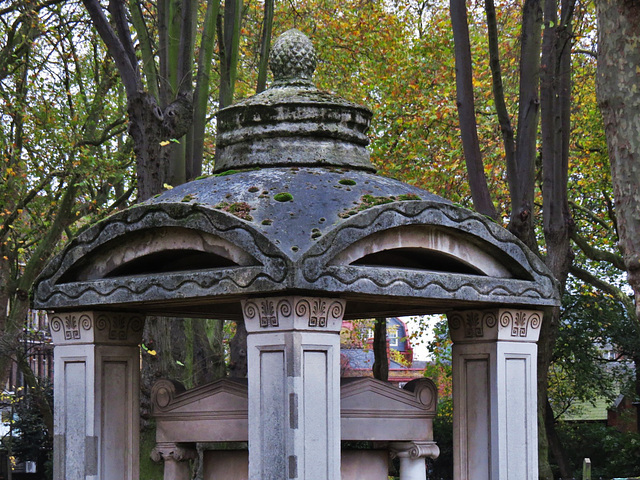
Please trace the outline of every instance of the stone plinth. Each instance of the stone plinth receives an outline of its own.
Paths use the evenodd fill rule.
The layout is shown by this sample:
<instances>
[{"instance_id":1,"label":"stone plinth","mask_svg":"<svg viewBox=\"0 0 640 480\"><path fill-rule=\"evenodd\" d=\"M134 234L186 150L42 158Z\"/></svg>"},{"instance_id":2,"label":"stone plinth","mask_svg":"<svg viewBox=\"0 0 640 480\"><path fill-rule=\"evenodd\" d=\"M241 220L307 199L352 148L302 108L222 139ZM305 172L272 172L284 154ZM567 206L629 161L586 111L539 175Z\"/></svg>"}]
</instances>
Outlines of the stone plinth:
<instances>
[{"instance_id":1,"label":"stone plinth","mask_svg":"<svg viewBox=\"0 0 640 480\"><path fill-rule=\"evenodd\" d=\"M474 310L448 313L448 320L453 344L454 452L454 478L461 480L517 479L534 480L538 479L536 370L537 344L543 314L537 311L508 309Z\"/></svg>"},{"instance_id":2,"label":"stone plinth","mask_svg":"<svg viewBox=\"0 0 640 480\"><path fill-rule=\"evenodd\" d=\"M144 324L144 317L132 314L97 312L71 312L51 315L50 324L54 347L54 461L54 478L69 480L134 480L138 478L139 438L139 381L140 359L139 345Z\"/></svg>"}]
</instances>

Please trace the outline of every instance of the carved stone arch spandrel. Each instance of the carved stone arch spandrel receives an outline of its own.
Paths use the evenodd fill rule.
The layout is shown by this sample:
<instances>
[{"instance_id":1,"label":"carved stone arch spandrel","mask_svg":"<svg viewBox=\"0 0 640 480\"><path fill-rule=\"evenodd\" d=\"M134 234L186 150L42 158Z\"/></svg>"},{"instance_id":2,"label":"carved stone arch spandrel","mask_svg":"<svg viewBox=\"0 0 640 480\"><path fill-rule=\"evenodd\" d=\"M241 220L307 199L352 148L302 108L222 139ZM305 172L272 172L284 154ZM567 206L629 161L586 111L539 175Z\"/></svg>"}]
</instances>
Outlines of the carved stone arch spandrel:
<instances>
[{"instance_id":1,"label":"carved stone arch spandrel","mask_svg":"<svg viewBox=\"0 0 640 480\"><path fill-rule=\"evenodd\" d=\"M556 305L558 297L555 281L541 260L532 253L512 234L489 219L461 207L430 201L399 201L370 208L349 218L324 235L297 263L302 268L296 269L296 286L369 295L387 295L400 298L417 298L453 301L487 302L513 304ZM425 264L420 269L404 264L366 264L367 256L394 249L415 249L408 253L427 251ZM444 257L445 261L437 268L428 268L431 253ZM447 258L458 268L447 271Z\"/></svg>"},{"instance_id":2,"label":"carved stone arch spandrel","mask_svg":"<svg viewBox=\"0 0 640 480\"><path fill-rule=\"evenodd\" d=\"M135 207L110 217L87 230L70 243L64 251L51 261L38 280L35 291L34 305L38 308L62 308L78 305L118 305L126 303L162 301L173 298L219 296L249 293L257 288L278 290L283 287L290 262L285 255L252 224L229 213L211 207L189 204L155 204Z\"/></svg>"}]
</instances>

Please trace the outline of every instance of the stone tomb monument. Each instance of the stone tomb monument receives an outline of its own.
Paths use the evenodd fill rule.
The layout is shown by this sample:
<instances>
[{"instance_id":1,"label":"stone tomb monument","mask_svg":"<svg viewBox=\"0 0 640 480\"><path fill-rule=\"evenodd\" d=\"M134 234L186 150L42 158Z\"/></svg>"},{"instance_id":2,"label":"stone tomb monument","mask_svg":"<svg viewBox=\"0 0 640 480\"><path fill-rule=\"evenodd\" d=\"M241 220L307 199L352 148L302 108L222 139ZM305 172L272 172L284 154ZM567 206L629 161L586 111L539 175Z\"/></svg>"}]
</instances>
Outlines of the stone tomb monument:
<instances>
[{"instance_id":1,"label":"stone tomb monument","mask_svg":"<svg viewBox=\"0 0 640 480\"><path fill-rule=\"evenodd\" d=\"M81 233L44 270L35 288L34 307L50 310L55 350L55 411L54 466L56 479L130 480L138 478L139 343L145 315L154 314L244 320L248 333L248 419L249 477L253 480L282 479L337 480L340 476L340 413L339 334L342 319L415 314L447 313L453 341L455 479L460 480L537 479L536 345L544 309L560 303L554 280L541 261L507 231L490 220L418 188L375 174L366 146L371 111L316 89L311 80L317 58L308 39L293 29L274 43L270 62L275 80L269 89L218 112L218 157L214 176L186 183L108 218Z\"/></svg>"},{"instance_id":2,"label":"stone tomb monument","mask_svg":"<svg viewBox=\"0 0 640 480\"><path fill-rule=\"evenodd\" d=\"M400 457L401 469L400 480L425 480L425 457L436 458L440 452L433 439L433 419L436 413L437 391L432 381L425 378L411 381L401 390L391 384L370 378L343 378L341 388L341 441L375 442L376 450L341 450L341 480L387 480L389 454ZM151 456L157 461L164 461L164 480L190 480L190 469L187 461L197 457L193 443L226 442L248 442L248 419L247 382L236 379L221 379L204 386L185 391L181 385L169 380L159 380L153 387L152 394L157 444ZM210 448L204 451L203 480L248 480L248 460L246 450L217 450Z\"/></svg>"}]
</instances>

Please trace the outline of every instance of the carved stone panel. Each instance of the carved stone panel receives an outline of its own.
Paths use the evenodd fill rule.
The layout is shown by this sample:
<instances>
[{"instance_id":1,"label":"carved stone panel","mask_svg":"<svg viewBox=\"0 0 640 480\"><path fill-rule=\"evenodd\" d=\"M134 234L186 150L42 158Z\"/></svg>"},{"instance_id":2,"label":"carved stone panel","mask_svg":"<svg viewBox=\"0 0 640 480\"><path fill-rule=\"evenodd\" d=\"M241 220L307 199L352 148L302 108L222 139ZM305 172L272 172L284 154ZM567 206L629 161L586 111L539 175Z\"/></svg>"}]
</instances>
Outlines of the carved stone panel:
<instances>
[{"instance_id":1,"label":"carved stone panel","mask_svg":"<svg viewBox=\"0 0 640 480\"><path fill-rule=\"evenodd\" d=\"M50 326L54 345L98 343L99 344L136 345L140 342L144 324L144 315L115 312L97 312L87 311L85 312L75 312L55 313L50 316Z\"/></svg>"},{"instance_id":2,"label":"carved stone panel","mask_svg":"<svg viewBox=\"0 0 640 480\"><path fill-rule=\"evenodd\" d=\"M264 331L291 330L303 330L333 332L339 332L345 309L346 302L340 299L319 297L295 297L271 297L251 299L242 301L242 309L248 333Z\"/></svg>"},{"instance_id":3,"label":"carved stone panel","mask_svg":"<svg viewBox=\"0 0 640 480\"><path fill-rule=\"evenodd\" d=\"M522 342L537 342L543 317L543 312L538 311L517 309L492 309L490 310L477 310L455 311L447 314L451 336L454 343L463 343L490 340L517 341Z\"/></svg>"}]
</instances>

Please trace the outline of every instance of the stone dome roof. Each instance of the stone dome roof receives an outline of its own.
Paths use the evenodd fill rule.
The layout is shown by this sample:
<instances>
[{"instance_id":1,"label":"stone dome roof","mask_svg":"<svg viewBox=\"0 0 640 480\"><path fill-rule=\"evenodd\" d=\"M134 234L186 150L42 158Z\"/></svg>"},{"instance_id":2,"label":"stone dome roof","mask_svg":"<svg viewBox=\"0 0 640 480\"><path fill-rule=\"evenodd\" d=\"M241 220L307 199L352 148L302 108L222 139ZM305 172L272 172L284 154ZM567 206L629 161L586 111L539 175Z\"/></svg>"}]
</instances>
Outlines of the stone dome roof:
<instances>
[{"instance_id":1,"label":"stone dome roof","mask_svg":"<svg viewBox=\"0 0 640 480\"><path fill-rule=\"evenodd\" d=\"M370 111L314 88L309 77L316 58L301 32L289 31L274 45L275 83L270 89L219 112L218 156L214 175L175 187L150 200L109 217L78 236L44 270L35 288L34 307L59 310L85 308L136 310L155 313L241 319L239 300L253 295L305 294L341 296L347 300L346 318L440 312L456 307L511 305L544 307L558 304L559 299L554 279L541 261L505 229L485 217L421 189L375 174L366 149Z\"/></svg>"}]
</instances>

